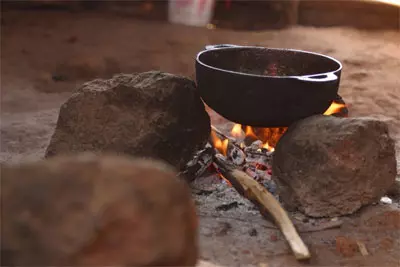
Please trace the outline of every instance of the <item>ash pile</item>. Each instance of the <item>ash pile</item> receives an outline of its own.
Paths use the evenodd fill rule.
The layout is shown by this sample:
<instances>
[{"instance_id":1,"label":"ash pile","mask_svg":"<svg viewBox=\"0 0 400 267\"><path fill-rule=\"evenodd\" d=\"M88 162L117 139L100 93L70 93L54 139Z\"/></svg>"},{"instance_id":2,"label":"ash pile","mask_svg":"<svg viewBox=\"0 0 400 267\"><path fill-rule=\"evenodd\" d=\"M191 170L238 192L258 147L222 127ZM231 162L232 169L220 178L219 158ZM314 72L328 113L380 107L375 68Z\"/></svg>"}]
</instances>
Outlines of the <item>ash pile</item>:
<instances>
[{"instance_id":1,"label":"ash pile","mask_svg":"<svg viewBox=\"0 0 400 267\"><path fill-rule=\"evenodd\" d=\"M209 142L206 144L205 148L197 152L192 160L188 162L186 170L182 174L190 180L215 174L219 175L223 183L230 184L218 171L218 167L212 162L216 153L222 155L238 169L246 173L255 180L261 184L271 193L277 197L276 183L272 180L272 157L274 150L270 143L275 143L273 138L264 143L258 139L251 126L242 126L239 124L235 124L229 134L225 134L217 128L212 126ZM269 136L276 138L275 141L286 131L286 128L272 128L268 131L275 132Z\"/></svg>"}]
</instances>

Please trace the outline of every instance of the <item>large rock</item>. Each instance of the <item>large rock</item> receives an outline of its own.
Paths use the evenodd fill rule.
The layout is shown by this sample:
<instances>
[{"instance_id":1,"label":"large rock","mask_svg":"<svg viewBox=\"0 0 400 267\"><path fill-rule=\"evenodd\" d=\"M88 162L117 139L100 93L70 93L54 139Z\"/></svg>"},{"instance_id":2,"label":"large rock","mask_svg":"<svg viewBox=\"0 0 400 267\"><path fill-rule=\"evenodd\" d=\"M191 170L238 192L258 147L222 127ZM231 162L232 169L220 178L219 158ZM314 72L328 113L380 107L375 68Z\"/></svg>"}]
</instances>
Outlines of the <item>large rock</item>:
<instances>
[{"instance_id":1,"label":"large rock","mask_svg":"<svg viewBox=\"0 0 400 267\"><path fill-rule=\"evenodd\" d=\"M39 162L15 166L2 166L1 217L1 254L2 266L194 266L198 255L197 240L197 218L193 201L186 183L176 177L176 173L169 167L157 161L134 160L123 157L111 156L99 157L87 154L80 154L72 157L57 157Z\"/></svg>"},{"instance_id":2,"label":"large rock","mask_svg":"<svg viewBox=\"0 0 400 267\"><path fill-rule=\"evenodd\" d=\"M282 137L278 143L273 156L273 178L277 183L280 193L280 197L288 209L298 209L308 215L318 217L351 214L363 206L378 200L394 182L396 175L396 164L394 142L389 136L387 125L383 122L370 118L341 118L319 115L307 118L292 125Z\"/></svg>"},{"instance_id":3,"label":"large rock","mask_svg":"<svg viewBox=\"0 0 400 267\"><path fill-rule=\"evenodd\" d=\"M180 169L190 160L194 152L203 147L209 136L210 130L210 119L196 90L194 82L184 77L158 72L147 72L136 74L124 74L118 75L109 80L96 80L86 83L75 92L61 107L56 128L46 152L46 157L60 154L89 151L124 153L137 156L157 158L161 159Z\"/></svg>"}]
</instances>

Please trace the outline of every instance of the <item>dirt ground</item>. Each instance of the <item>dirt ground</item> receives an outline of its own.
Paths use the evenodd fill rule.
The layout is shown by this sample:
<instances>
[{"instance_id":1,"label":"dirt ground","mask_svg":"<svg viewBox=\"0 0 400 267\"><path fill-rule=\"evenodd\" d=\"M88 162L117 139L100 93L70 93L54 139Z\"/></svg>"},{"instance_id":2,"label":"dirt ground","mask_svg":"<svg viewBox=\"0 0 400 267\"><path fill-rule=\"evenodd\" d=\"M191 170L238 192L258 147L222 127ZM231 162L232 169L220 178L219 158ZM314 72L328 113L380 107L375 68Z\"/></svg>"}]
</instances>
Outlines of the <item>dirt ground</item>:
<instances>
[{"instance_id":1,"label":"dirt ground","mask_svg":"<svg viewBox=\"0 0 400 267\"><path fill-rule=\"evenodd\" d=\"M343 62L342 82L339 92L348 104L351 116L374 116L388 122L392 136L397 142L398 153L400 153L400 32L382 31L371 32L342 28L313 28L297 27L280 31L238 32L227 30L211 30L174 25L158 22L139 21L128 17L121 17L104 14L33 11L11 11L2 13L1 31L1 162L18 162L38 159L42 157L56 122L60 105L68 98L77 85L97 77L109 77L120 72L125 73L158 70L194 77L194 57L207 44L228 43L302 49L323 53L334 57ZM399 219L399 204L383 206L376 205L357 215L351 220L344 218L340 229L302 234L315 256L310 264L321 266L400 266ZM228 218L224 212L216 214L202 210L211 204L203 198L199 206L202 259L207 261L226 266L238 266L268 264L263 266L289 266L297 265L278 231L256 213L253 218L232 214ZM335 248L335 238L340 235L364 242L369 250L369 256L361 256L357 250L351 257ZM212 114L213 124L223 128L228 125L224 119ZM234 235L214 234L227 224L231 225L224 232L233 231ZM254 227L258 233L255 237L249 233ZM271 234L278 236L271 241ZM219 201L217 192L214 201Z\"/></svg>"}]
</instances>

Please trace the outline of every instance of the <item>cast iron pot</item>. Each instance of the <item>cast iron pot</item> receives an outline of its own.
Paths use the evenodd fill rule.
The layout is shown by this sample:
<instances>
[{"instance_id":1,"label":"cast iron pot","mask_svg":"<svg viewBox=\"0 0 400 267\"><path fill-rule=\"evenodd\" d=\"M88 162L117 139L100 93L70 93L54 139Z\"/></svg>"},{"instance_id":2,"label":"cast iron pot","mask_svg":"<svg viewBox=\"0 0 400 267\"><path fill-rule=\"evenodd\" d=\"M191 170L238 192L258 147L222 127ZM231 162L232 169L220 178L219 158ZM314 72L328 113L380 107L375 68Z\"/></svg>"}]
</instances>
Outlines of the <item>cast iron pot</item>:
<instances>
[{"instance_id":1,"label":"cast iron pot","mask_svg":"<svg viewBox=\"0 0 400 267\"><path fill-rule=\"evenodd\" d=\"M260 127L285 127L296 121L315 114L321 114L325 112L337 95L338 91L342 66L338 60L321 54L291 49L276 49L260 47L228 45L221 45L207 46L205 51L198 53L196 60L196 74L197 86L201 97L206 104L228 120L245 125Z\"/></svg>"}]
</instances>

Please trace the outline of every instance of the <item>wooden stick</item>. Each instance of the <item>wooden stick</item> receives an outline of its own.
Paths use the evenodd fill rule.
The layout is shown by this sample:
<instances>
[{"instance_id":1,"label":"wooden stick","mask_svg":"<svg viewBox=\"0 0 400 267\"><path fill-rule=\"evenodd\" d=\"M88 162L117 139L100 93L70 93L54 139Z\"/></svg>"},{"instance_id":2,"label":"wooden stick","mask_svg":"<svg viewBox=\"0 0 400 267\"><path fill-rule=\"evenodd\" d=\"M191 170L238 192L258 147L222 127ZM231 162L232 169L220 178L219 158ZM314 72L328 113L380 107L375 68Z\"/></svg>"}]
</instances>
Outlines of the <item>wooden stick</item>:
<instances>
[{"instance_id":1,"label":"wooden stick","mask_svg":"<svg viewBox=\"0 0 400 267\"><path fill-rule=\"evenodd\" d=\"M288 242L297 260L302 260L309 259L311 256L309 250L300 237L286 212L272 194L269 193L265 188L252 178L245 173L236 169L233 164L227 162L221 154L215 154L214 162L217 166L219 171L233 186L239 193L247 198L255 204L259 209L261 213L265 216L265 211L272 215L273 218Z\"/></svg>"}]
</instances>

